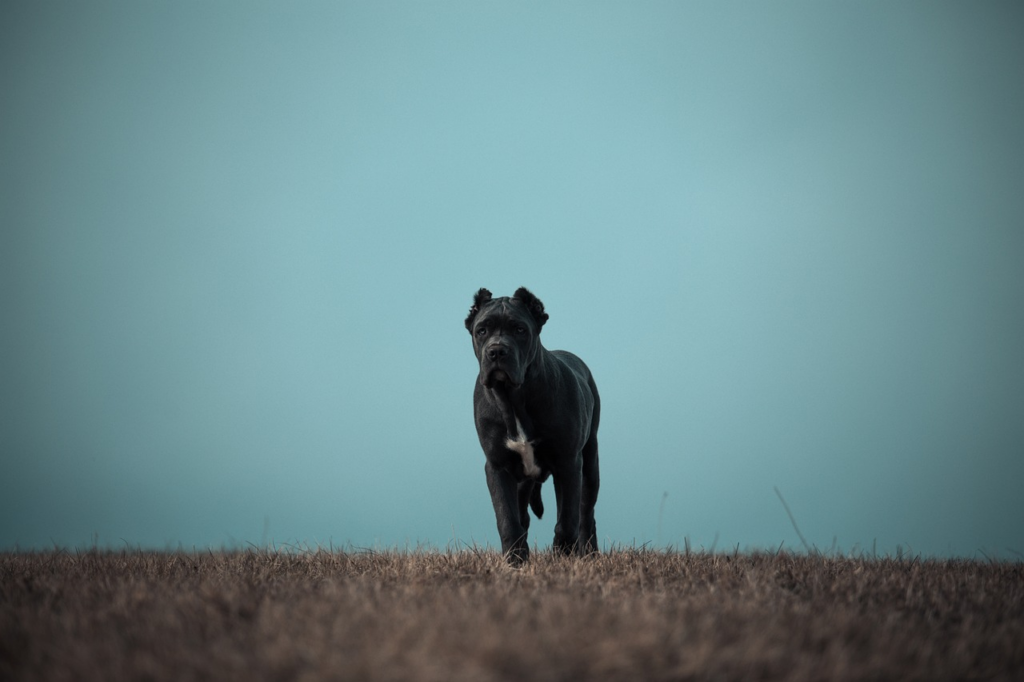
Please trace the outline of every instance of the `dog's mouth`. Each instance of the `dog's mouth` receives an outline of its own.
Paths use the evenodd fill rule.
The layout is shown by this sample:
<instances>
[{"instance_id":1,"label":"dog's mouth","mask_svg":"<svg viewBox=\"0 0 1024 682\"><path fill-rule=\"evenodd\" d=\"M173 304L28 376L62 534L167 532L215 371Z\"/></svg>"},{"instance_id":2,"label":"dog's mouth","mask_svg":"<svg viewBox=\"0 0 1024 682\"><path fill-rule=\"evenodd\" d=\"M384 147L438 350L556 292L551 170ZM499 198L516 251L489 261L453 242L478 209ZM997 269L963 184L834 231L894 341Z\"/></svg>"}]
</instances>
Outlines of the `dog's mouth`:
<instances>
[{"instance_id":1,"label":"dog's mouth","mask_svg":"<svg viewBox=\"0 0 1024 682\"><path fill-rule=\"evenodd\" d=\"M517 388L519 384L512 380L508 373L502 369L494 369L485 376L482 383L487 388L494 388L499 385L512 389Z\"/></svg>"}]
</instances>

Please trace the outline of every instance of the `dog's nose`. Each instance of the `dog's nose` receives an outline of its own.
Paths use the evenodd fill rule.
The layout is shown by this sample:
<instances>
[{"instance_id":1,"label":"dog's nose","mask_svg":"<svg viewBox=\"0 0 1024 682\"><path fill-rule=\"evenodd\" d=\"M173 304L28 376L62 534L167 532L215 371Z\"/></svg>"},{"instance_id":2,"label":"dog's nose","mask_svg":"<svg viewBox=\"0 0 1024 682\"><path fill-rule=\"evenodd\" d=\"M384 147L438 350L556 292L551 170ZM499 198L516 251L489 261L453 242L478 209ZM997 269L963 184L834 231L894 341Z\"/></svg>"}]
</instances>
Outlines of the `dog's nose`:
<instances>
[{"instance_id":1,"label":"dog's nose","mask_svg":"<svg viewBox=\"0 0 1024 682\"><path fill-rule=\"evenodd\" d=\"M491 361L496 360L500 358L504 358L508 353L507 348L500 346L492 346L486 350L487 356Z\"/></svg>"}]
</instances>

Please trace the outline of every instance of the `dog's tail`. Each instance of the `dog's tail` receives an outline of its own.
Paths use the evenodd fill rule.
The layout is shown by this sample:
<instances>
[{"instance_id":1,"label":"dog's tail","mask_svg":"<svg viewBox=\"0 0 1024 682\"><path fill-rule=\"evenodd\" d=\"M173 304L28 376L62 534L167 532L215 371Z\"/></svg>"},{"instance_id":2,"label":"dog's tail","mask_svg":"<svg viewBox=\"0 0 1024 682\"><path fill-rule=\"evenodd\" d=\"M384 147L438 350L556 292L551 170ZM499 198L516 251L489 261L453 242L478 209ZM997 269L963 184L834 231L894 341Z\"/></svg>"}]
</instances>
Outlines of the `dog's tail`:
<instances>
[{"instance_id":1,"label":"dog's tail","mask_svg":"<svg viewBox=\"0 0 1024 682\"><path fill-rule=\"evenodd\" d=\"M539 480L534 486L530 497L529 505L537 519L541 519L543 515L544 509L541 493L542 484Z\"/></svg>"}]
</instances>

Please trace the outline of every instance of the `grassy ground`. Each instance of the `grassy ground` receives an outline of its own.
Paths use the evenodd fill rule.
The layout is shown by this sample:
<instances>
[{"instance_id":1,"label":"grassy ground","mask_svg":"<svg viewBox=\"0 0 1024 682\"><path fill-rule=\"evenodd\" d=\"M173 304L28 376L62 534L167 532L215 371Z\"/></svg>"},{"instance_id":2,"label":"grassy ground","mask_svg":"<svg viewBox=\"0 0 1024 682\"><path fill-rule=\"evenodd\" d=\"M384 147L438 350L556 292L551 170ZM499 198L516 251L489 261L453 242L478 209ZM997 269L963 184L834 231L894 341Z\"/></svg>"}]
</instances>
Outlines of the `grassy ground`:
<instances>
[{"instance_id":1,"label":"grassy ground","mask_svg":"<svg viewBox=\"0 0 1024 682\"><path fill-rule=\"evenodd\" d=\"M871 559L779 554L693 554L621 549L585 559L566 559L539 552L523 570L508 569L496 553L483 551L352 553L318 551L295 553L255 550L223 553L69 552L0 554L0 680L567 680L571 679L666 680L1024 679L1024 563Z\"/></svg>"}]
</instances>

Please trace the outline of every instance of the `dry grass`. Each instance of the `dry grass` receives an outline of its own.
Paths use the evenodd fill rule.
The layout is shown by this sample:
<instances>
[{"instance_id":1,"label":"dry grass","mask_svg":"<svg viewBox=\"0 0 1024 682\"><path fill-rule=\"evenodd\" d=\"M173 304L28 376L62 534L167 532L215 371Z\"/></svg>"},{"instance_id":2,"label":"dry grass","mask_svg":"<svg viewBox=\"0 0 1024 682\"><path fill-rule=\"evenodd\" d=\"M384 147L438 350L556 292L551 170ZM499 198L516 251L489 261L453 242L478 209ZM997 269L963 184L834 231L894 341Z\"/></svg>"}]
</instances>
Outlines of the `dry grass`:
<instances>
[{"instance_id":1,"label":"dry grass","mask_svg":"<svg viewBox=\"0 0 1024 682\"><path fill-rule=\"evenodd\" d=\"M508 569L496 553L480 551L362 552L285 552L253 550L227 553L68 552L0 554L0 679L25 680L567 680L571 679L648 680L786 679L791 680L1024 678L1024 564L961 560L935 561L759 554L734 555L618 550L581 560L540 553L522 570Z\"/></svg>"}]
</instances>

